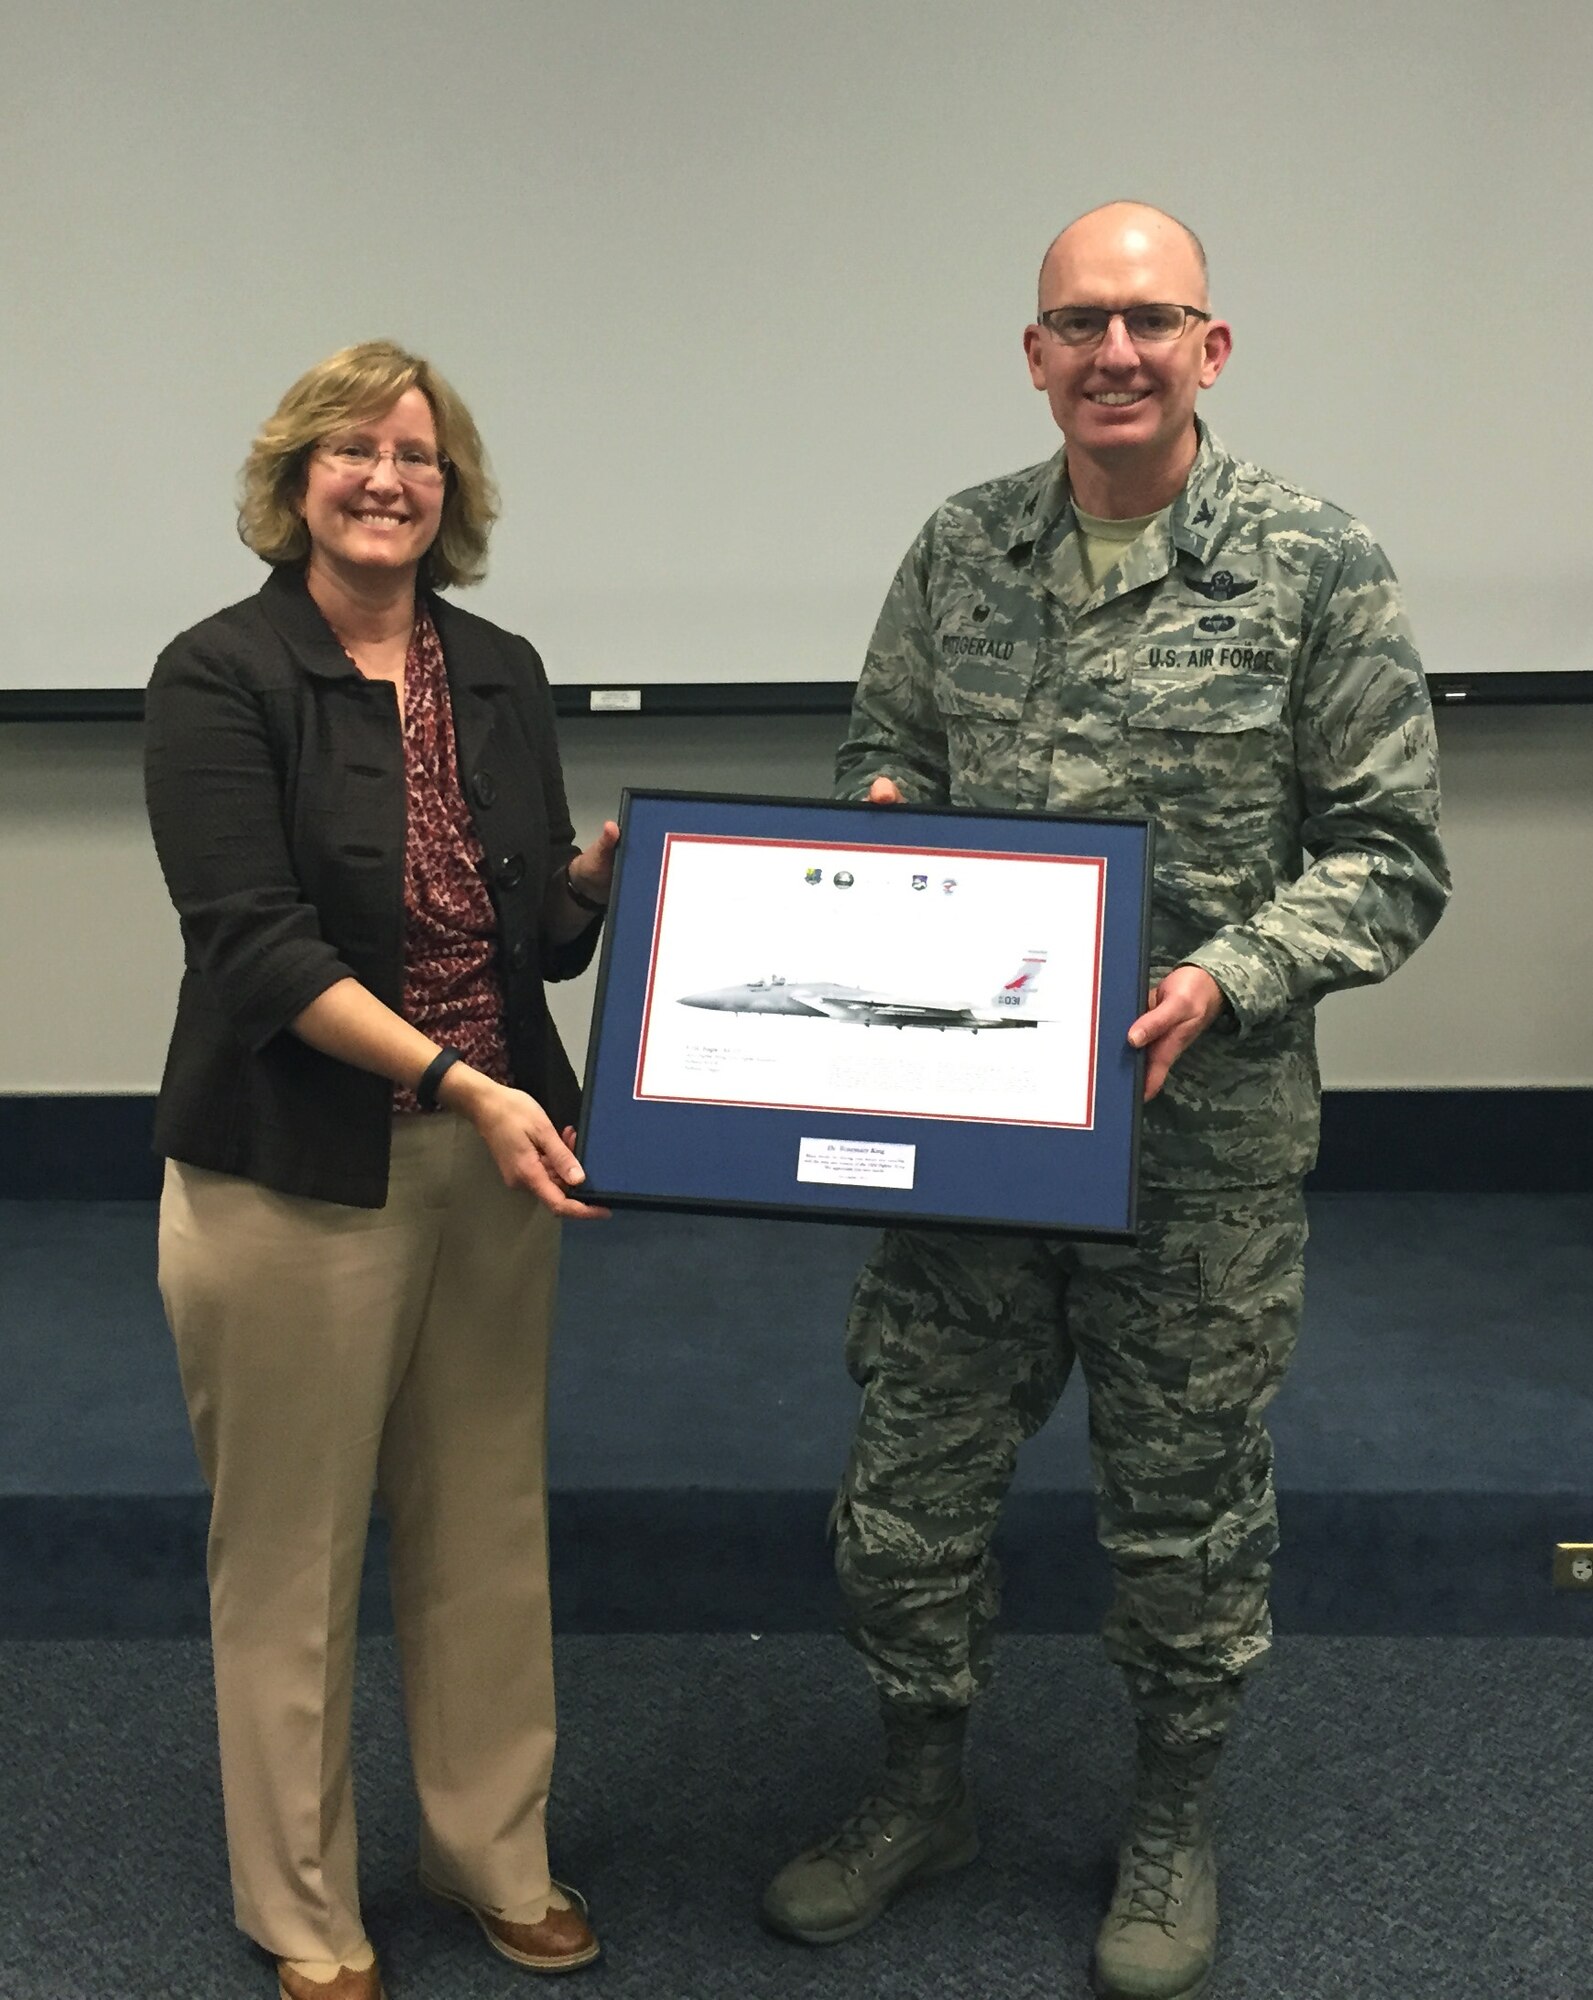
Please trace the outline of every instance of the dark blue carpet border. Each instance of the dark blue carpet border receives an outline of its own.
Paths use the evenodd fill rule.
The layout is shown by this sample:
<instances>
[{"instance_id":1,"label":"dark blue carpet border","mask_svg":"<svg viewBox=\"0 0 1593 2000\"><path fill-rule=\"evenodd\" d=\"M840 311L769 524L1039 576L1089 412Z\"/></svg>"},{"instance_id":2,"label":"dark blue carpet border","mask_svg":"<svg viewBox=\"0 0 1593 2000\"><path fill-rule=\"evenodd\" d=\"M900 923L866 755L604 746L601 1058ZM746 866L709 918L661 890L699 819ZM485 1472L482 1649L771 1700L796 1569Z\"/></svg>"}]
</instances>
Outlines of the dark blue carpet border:
<instances>
[{"instance_id":1,"label":"dark blue carpet border","mask_svg":"<svg viewBox=\"0 0 1593 2000\"><path fill-rule=\"evenodd\" d=\"M1414 1493L1284 1493L1280 1503L1284 1540L1273 1592L1278 1630L1307 1636L1593 1636L1593 1593L1555 1593L1550 1584L1551 1544L1587 1527L1587 1497ZM841 1615L824 1532L829 1493L631 1490L555 1492L552 1504L552 1565L556 1621L561 1632L592 1635L634 1632L798 1633L834 1630ZM206 1630L204 1563L206 1501L201 1496L0 1497L0 1638L196 1637ZM1004 1627L1022 1633L1081 1633L1096 1630L1106 1607L1110 1574L1094 1540L1091 1503L1084 1492L1014 1493L999 1542L1006 1579ZM385 1581L385 1532L378 1519L367 1556L363 1616L371 1630L390 1630Z\"/></svg>"},{"instance_id":2,"label":"dark blue carpet border","mask_svg":"<svg viewBox=\"0 0 1593 2000\"><path fill-rule=\"evenodd\" d=\"M1307 1184L1315 1192L1576 1193L1593 1191L1593 1088L1329 1091L1324 1097L1320 1162ZM0 1199L145 1199L159 1194L161 1164L150 1151L154 1099L143 1095L11 1095L0 1095Z\"/></svg>"}]
</instances>

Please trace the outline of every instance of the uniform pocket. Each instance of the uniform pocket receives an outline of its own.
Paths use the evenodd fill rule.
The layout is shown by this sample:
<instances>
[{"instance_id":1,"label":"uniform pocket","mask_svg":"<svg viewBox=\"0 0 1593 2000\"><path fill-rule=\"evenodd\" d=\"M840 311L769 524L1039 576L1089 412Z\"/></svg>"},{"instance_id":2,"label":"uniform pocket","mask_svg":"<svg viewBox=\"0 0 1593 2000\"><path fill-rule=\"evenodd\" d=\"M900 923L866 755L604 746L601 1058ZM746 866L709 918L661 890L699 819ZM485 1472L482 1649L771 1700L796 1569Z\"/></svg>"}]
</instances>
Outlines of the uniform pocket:
<instances>
[{"instance_id":1,"label":"uniform pocket","mask_svg":"<svg viewBox=\"0 0 1593 2000\"><path fill-rule=\"evenodd\" d=\"M956 654L957 634L942 636L942 653L935 666L934 693L936 705L943 717L963 723L1016 724L1024 713L1035 671L1037 647L1034 641L998 641L999 651L991 654Z\"/></svg>"},{"instance_id":2,"label":"uniform pocket","mask_svg":"<svg viewBox=\"0 0 1593 2000\"><path fill-rule=\"evenodd\" d=\"M1247 1228L1215 1223L1204 1230L1199 1255L1202 1310L1200 1332L1190 1359L1187 1398L1190 1408L1204 1410L1258 1410L1271 1400L1291 1359L1298 1333L1303 1291L1304 1222L1293 1220Z\"/></svg>"},{"instance_id":3,"label":"uniform pocket","mask_svg":"<svg viewBox=\"0 0 1593 2000\"><path fill-rule=\"evenodd\" d=\"M1197 795L1218 815L1274 799L1287 780L1292 752L1283 714L1287 689L1283 681L1223 673L1175 671L1141 665L1137 658L1125 706L1129 756L1150 798L1175 799Z\"/></svg>"},{"instance_id":4,"label":"uniform pocket","mask_svg":"<svg viewBox=\"0 0 1593 2000\"><path fill-rule=\"evenodd\" d=\"M1194 674L1141 665L1137 658L1125 713L1129 728L1227 735L1274 728L1281 719L1286 689L1283 681L1223 673Z\"/></svg>"},{"instance_id":5,"label":"uniform pocket","mask_svg":"<svg viewBox=\"0 0 1593 2000\"><path fill-rule=\"evenodd\" d=\"M1030 733L1024 726L1037 656L1036 642L1002 641L1002 657L942 657L936 664L933 686L935 702L946 733L951 804L982 808L1005 808L1025 803L1036 782L1034 753L1024 756Z\"/></svg>"}]
</instances>

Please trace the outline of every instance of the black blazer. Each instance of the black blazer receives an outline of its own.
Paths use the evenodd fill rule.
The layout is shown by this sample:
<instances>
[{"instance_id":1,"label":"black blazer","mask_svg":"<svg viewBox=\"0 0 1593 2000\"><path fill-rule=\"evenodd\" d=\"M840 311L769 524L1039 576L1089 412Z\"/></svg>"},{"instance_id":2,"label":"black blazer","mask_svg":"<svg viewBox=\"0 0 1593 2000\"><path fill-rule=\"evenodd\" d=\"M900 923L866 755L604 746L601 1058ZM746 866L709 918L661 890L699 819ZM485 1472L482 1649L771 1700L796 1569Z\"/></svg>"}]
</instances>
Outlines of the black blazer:
<instances>
[{"instance_id":1,"label":"black blazer","mask_svg":"<svg viewBox=\"0 0 1593 2000\"><path fill-rule=\"evenodd\" d=\"M159 859L181 923L186 965L154 1124L156 1151L286 1192L376 1209L387 1199L391 1083L309 1048L286 1025L334 982L352 975L396 1012L402 1003L406 809L402 739L394 689L358 673L307 592L300 568L281 567L259 592L177 637L158 659L146 699L146 798ZM428 601L444 651L463 790L487 858L512 1074L562 1128L576 1114L577 1083L547 1012L542 982L579 974L594 952L598 922L562 946L547 940L541 915L574 848L545 673L528 642L433 596Z\"/></svg>"}]
</instances>

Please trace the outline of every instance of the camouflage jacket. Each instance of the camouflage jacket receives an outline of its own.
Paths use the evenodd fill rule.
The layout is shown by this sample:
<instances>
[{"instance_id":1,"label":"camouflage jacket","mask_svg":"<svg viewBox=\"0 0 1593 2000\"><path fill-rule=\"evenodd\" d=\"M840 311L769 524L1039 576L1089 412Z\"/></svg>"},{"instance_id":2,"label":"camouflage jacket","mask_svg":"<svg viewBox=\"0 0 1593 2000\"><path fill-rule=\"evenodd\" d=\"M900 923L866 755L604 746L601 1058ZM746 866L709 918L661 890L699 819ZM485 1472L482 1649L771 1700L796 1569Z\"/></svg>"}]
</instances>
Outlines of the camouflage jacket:
<instances>
[{"instance_id":1,"label":"camouflage jacket","mask_svg":"<svg viewBox=\"0 0 1593 2000\"><path fill-rule=\"evenodd\" d=\"M1248 1186L1302 1174L1314 1162L1320 1109L1312 1004L1327 992L1383 979L1415 948L1439 918L1450 884L1439 838L1436 745L1426 686L1389 562L1359 522L1227 453L1202 425L1198 452L1183 494L1092 594L1080 558L1064 456L955 495L926 524L897 572L871 642L837 768L838 796L863 797L874 774L891 776L910 802L1151 816L1156 824L1152 979L1182 962L1203 966L1222 986L1230 1009L1179 1061L1145 1118L1141 1176L1151 1185Z\"/></svg>"}]
</instances>

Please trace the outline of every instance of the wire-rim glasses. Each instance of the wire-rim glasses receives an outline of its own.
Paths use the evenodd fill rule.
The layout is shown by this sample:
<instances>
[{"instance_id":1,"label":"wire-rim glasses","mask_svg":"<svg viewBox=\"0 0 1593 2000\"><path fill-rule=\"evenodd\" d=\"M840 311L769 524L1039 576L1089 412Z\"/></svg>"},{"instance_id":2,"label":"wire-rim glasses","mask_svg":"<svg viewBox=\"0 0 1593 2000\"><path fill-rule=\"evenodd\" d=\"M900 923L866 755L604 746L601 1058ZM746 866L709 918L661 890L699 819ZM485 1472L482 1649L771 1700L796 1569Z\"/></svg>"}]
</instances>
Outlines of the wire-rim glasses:
<instances>
[{"instance_id":1,"label":"wire-rim glasses","mask_svg":"<svg viewBox=\"0 0 1593 2000\"><path fill-rule=\"evenodd\" d=\"M438 485L443 481L451 463L445 453L417 444L408 444L381 449L363 439L322 440L314 449L324 462L336 472L349 477L369 478L384 457L391 459L395 475L404 484L417 487Z\"/></svg>"}]
</instances>

